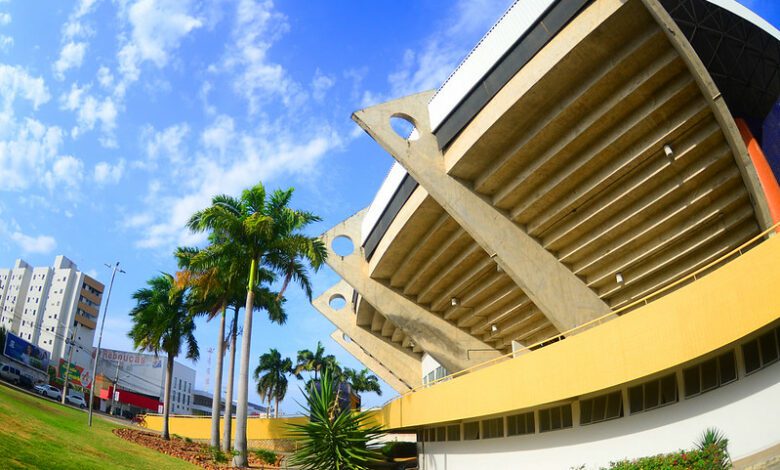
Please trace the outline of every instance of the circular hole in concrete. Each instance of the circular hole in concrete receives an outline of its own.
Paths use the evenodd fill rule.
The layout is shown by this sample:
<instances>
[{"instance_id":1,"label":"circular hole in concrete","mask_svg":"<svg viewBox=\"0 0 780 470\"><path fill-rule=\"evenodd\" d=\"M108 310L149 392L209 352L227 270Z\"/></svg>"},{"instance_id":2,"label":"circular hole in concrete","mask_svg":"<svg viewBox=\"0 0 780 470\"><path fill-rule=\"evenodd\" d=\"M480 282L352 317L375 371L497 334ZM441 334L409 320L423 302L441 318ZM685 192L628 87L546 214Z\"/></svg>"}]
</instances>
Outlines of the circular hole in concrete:
<instances>
[{"instance_id":1,"label":"circular hole in concrete","mask_svg":"<svg viewBox=\"0 0 780 470\"><path fill-rule=\"evenodd\" d=\"M351 338L346 334L342 334L342 338L345 342L349 343L351 342Z\"/></svg>"},{"instance_id":2,"label":"circular hole in concrete","mask_svg":"<svg viewBox=\"0 0 780 470\"><path fill-rule=\"evenodd\" d=\"M354 252L354 245L351 239L344 235L340 235L333 240L331 245L334 252L338 255L342 257L348 256Z\"/></svg>"},{"instance_id":3,"label":"circular hole in concrete","mask_svg":"<svg viewBox=\"0 0 780 470\"><path fill-rule=\"evenodd\" d=\"M419 139L419 134L412 119L404 115L399 114L391 116L390 120L390 124L395 133L405 140L413 141Z\"/></svg>"},{"instance_id":4,"label":"circular hole in concrete","mask_svg":"<svg viewBox=\"0 0 780 470\"><path fill-rule=\"evenodd\" d=\"M330 297L329 302L330 307L335 310L341 310L346 304L346 299L340 294L335 294Z\"/></svg>"}]
</instances>

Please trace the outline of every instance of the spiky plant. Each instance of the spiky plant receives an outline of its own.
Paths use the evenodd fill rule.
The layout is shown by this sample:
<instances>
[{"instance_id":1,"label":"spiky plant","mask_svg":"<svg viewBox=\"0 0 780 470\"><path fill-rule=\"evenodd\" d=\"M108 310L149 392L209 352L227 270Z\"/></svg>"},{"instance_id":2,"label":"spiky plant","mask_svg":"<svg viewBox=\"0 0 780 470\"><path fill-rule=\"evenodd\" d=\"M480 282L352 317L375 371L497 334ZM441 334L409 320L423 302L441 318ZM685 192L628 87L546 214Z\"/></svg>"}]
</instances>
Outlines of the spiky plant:
<instances>
[{"instance_id":1,"label":"spiky plant","mask_svg":"<svg viewBox=\"0 0 780 470\"><path fill-rule=\"evenodd\" d=\"M367 449L367 443L383 434L380 426L372 423L372 419L368 413L349 410L342 410L339 406L339 389L334 382L329 369L323 369L318 386L314 383L303 391L310 419L307 424L289 424L289 436L298 441L298 450L291 459L291 464L303 470L368 470L368 465L379 460L379 453Z\"/></svg>"},{"instance_id":2,"label":"spiky plant","mask_svg":"<svg viewBox=\"0 0 780 470\"><path fill-rule=\"evenodd\" d=\"M728 440L723 433L723 432L716 428L711 427L704 430L696 443L697 449L704 451L710 451L721 456L721 462L715 462L721 466L717 468L730 468L731 464L731 460L727 449L728 445Z\"/></svg>"}]
</instances>

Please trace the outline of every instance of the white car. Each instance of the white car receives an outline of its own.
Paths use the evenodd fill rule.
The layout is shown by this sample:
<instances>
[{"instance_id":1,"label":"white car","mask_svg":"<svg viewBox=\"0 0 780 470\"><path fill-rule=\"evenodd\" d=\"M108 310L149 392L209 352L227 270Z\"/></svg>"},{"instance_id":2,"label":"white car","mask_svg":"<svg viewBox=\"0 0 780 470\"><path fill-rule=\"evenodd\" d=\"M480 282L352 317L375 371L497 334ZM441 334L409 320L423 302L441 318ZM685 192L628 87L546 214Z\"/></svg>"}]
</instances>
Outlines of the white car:
<instances>
[{"instance_id":1,"label":"white car","mask_svg":"<svg viewBox=\"0 0 780 470\"><path fill-rule=\"evenodd\" d=\"M82 393L77 391L73 391L69 390L66 396L66 403L75 406L77 406L83 409L86 408L86 402Z\"/></svg>"},{"instance_id":2,"label":"white car","mask_svg":"<svg viewBox=\"0 0 780 470\"><path fill-rule=\"evenodd\" d=\"M19 369L10 365L5 364L0 367L0 379L18 385L21 380L21 373Z\"/></svg>"},{"instance_id":3,"label":"white car","mask_svg":"<svg viewBox=\"0 0 780 470\"><path fill-rule=\"evenodd\" d=\"M61 400L61 391L53 386L46 384L39 384L34 387L34 390L41 395L55 400Z\"/></svg>"}]
</instances>

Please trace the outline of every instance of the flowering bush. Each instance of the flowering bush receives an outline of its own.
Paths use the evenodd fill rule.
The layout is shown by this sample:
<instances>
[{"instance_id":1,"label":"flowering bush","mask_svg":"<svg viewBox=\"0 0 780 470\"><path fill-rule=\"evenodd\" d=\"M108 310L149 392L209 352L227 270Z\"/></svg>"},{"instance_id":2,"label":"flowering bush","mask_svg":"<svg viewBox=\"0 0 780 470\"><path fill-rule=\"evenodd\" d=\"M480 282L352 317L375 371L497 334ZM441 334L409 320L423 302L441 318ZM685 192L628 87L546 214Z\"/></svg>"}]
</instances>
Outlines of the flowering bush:
<instances>
[{"instance_id":1,"label":"flowering bush","mask_svg":"<svg viewBox=\"0 0 780 470\"><path fill-rule=\"evenodd\" d=\"M699 449L652 456L630 461L626 460L616 462L612 462L608 468L612 470L665 470L688 469L705 470L730 469L731 466L725 446L714 443Z\"/></svg>"}]
</instances>

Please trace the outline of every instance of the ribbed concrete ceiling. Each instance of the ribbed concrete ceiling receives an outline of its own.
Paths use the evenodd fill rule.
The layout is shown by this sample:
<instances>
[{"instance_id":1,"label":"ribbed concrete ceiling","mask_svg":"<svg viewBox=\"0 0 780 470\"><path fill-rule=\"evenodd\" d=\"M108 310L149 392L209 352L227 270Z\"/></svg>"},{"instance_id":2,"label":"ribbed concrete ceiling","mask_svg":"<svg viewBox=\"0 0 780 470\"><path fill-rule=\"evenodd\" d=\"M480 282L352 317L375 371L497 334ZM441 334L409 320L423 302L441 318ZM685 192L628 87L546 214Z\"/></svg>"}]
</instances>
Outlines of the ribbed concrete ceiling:
<instances>
[{"instance_id":1,"label":"ribbed concrete ceiling","mask_svg":"<svg viewBox=\"0 0 780 470\"><path fill-rule=\"evenodd\" d=\"M621 307L685 276L760 232L759 225L737 163L708 105L681 58L638 0L632 0L589 34L544 75L489 127L479 122L482 114L490 112L490 102L445 152L446 171L489 200L554 255L613 308ZM420 187L405 208L372 260L371 277L381 280L426 308L505 352L514 340L529 344L556 333L555 328L510 278L498 270L491 257ZM401 339L401 334L375 311L358 312L358 323L383 335Z\"/></svg>"}]
</instances>

